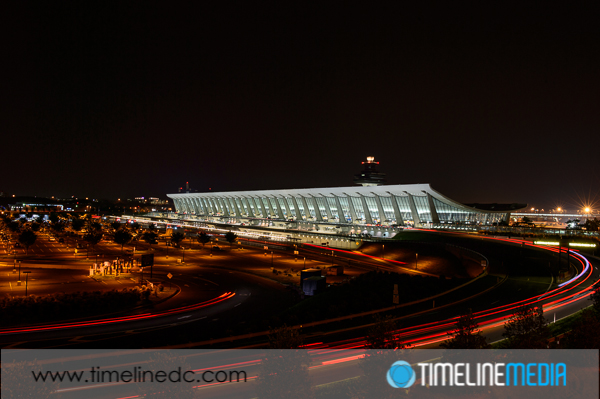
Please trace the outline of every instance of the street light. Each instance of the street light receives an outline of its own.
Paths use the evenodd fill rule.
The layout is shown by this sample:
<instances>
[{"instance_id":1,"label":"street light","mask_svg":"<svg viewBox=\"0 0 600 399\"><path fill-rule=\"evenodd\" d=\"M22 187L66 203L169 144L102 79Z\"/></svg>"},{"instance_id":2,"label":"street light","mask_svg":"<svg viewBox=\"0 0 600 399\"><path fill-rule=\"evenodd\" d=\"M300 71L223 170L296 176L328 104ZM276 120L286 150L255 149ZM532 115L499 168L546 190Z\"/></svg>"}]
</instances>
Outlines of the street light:
<instances>
[{"instance_id":1,"label":"street light","mask_svg":"<svg viewBox=\"0 0 600 399\"><path fill-rule=\"evenodd\" d=\"M386 245L382 244L382 259L385 259L385 255L384 250L385 246Z\"/></svg>"},{"instance_id":2,"label":"street light","mask_svg":"<svg viewBox=\"0 0 600 399\"><path fill-rule=\"evenodd\" d=\"M416 259L415 268L417 271L418 267L418 253L415 254Z\"/></svg>"},{"instance_id":3,"label":"street light","mask_svg":"<svg viewBox=\"0 0 600 399\"><path fill-rule=\"evenodd\" d=\"M184 259L185 249L186 248L182 247L182 263L184 263Z\"/></svg>"},{"instance_id":4,"label":"street light","mask_svg":"<svg viewBox=\"0 0 600 399\"><path fill-rule=\"evenodd\" d=\"M28 274L32 272L30 271L26 271L22 272L26 275L26 283L25 292L25 296L27 296L28 282Z\"/></svg>"}]
</instances>

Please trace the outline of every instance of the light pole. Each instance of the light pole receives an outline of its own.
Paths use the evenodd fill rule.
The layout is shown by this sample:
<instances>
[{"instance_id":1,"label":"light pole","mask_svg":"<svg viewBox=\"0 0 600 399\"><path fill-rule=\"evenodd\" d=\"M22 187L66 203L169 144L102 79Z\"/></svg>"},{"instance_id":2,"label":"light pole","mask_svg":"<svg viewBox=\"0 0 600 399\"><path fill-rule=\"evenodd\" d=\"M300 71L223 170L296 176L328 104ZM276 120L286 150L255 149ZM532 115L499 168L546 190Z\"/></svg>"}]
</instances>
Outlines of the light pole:
<instances>
[{"instance_id":1,"label":"light pole","mask_svg":"<svg viewBox=\"0 0 600 399\"><path fill-rule=\"evenodd\" d=\"M306 257L304 257L304 266L303 266L305 270L306 268Z\"/></svg>"},{"instance_id":2,"label":"light pole","mask_svg":"<svg viewBox=\"0 0 600 399\"><path fill-rule=\"evenodd\" d=\"M331 265L333 268L334 264L334 252L332 249L332 265Z\"/></svg>"},{"instance_id":3,"label":"light pole","mask_svg":"<svg viewBox=\"0 0 600 399\"><path fill-rule=\"evenodd\" d=\"M170 242L166 241L166 245L167 249L166 254L166 259L168 259L168 257L169 243Z\"/></svg>"},{"instance_id":4,"label":"light pole","mask_svg":"<svg viewBox=\"0 0 600 399\"><path fill-rule=\"evenodd\" d=\"M385 254L384 250L385 246L386 245L382 244L382 259L385 259Z\"/></svg>"},{"instance_id":5,"label":"light pole","mask_svg":"<svg viewBox=\"0 0 600 399\"><path fill-rule=\"evenodd\" d=\"M18 271L19 275L18 279L20 283L21 280L21 261L18 261Z\"/></svg>"},{"instance_id":6,"label":"light pole","mask_svg":"<svg viewBox=\"0 0 600 399\"><path fill-rule=\"evenodd\" d=\"M273 251L271 251L271 256L272 254L271 261L271 268L273 268Z\"/></svg>"},{"instance_id":7,"label":"light pole","mask_svg":"<svg viewBox=\"0 0 600 399\"><path fill-rule=\"evenodd\" d=\"M86 260L89 260L89 244L86 244Z\"/></svg>"},{"instance_id":8,"label":"light pole","mask_svg":"<svg viewBox=\"0 0 600 399\"><path fill-rule=\"evenodd\" d=\"M415 267L416 271L418 268L418 253L416 253L415 255L416 259L415 257L416 260Z\"/></svg>"},{"instance_id":9,"label":"light pole","mask_svg":"<svg viewBox=\"0 0 600 399\"><path fill-rule=\"evenodd\" d=\"M184 261L185 248L183 247L182 247L182 263L186 263Z\"/></svg>"},{"instance_id":10,"label":"light pole","mask_svg":"<svg viewBox=\"0 0 600 399\"><path fill-rule=\"evenodd\" d=\"M26 283L25 292L25 296L27 296L28 284L28 274L32 272L29 271L25 271L23 272L26 276Z\"/></svg>"}]
</instances>

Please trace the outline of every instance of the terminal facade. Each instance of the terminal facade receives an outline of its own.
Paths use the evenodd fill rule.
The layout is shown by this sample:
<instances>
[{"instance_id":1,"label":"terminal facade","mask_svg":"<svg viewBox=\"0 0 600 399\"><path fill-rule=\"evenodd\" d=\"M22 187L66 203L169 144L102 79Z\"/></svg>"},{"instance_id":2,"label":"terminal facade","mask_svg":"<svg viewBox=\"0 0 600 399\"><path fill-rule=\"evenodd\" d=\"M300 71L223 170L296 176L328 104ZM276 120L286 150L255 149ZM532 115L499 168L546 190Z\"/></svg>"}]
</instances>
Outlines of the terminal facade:
<instances>
[{"instance_id":1,"label":"terminal facade","mask_svg":"<svg viewBox=\"0 0 600 399\"><path fill-rule=\"evenodd\" d=\"M516 207L512 210L485 210L459 203L444 196L431 188L429 184L364 186L256 191L192 193L169 194L179 214L196 216L202 218L228 220L232 223L249 222L253 220L277 220L290 223L299 222L328 223L347 225L414 226L420 227L433 224L491 224L509 220L510 211L524 209Z\"/></svg>"},{"instance_id":2,"label":"terminal facade","mask_svg":"<svg viewBox=\"0 0 600 399\"><path fill-rule=\"evenodd\" d=\"M385 179L374 168L374 160L368 157L364 173L355 175L355 182L362 186L253 191L189 193L168 194L181 218L209 222L287 229L336 233L367 233L380 236L390 236L400 228L409 226L418 227L434 227L456 225L490 225L509 221L510 213L525 208L527 204L493 205L466 205L450 199L431 188L429 184L391 185L379 185Z\"/></svg>"}]
</instances>

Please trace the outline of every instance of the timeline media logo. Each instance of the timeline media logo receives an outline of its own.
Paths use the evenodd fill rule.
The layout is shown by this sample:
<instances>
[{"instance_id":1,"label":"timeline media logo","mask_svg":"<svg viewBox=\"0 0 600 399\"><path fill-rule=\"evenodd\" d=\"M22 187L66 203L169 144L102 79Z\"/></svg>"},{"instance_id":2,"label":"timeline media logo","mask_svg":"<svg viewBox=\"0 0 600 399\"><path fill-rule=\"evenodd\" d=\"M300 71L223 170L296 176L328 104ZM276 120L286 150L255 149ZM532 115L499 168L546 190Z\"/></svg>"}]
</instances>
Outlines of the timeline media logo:
<instances>
[{"instance_id":1,"label":"timeline media logo","mask_svg":"<svg viewBox=\"0 0 600 399\"><path fill-rule=\"evenodd\" d=\"M387 376L387 380L390 386L394 388L407 388L411 387L415 383L416 375L410 364L405 361L395 361L392 365L388 371Z\"/></svg>"}]
</instances>

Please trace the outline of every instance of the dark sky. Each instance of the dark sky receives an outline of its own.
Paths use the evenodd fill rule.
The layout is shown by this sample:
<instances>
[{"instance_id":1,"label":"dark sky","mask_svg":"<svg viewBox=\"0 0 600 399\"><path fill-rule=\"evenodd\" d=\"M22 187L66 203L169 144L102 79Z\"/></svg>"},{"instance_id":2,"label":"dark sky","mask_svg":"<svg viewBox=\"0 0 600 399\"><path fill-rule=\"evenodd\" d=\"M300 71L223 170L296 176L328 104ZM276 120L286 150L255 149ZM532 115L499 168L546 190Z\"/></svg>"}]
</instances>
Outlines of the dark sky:
<instances>
[{"instance_id":1,"label":"dark sky","mask_svg":"<svg viewBox=\"0 0 600 399\"><path fill-rule=\"evenodd\" d=\"M348 8L341 2L307 6L223 5L218 8L188 8L164 3L160 7L138 2L125 5L77 5L53 4L26 6L13 16L5 37L2 118L1 191L16 195L114 197L165 196L189 181L193 189L214 191L337 186L350 185L365 156L375 156L388 176L388 184L428 183L444 194L462 202L526 202L539 207L567 206L584 198L600 200L600 16L587 10L570 8L535 9L474 7L413 9L403 8Z\"/></svg>"}]
</instances>

